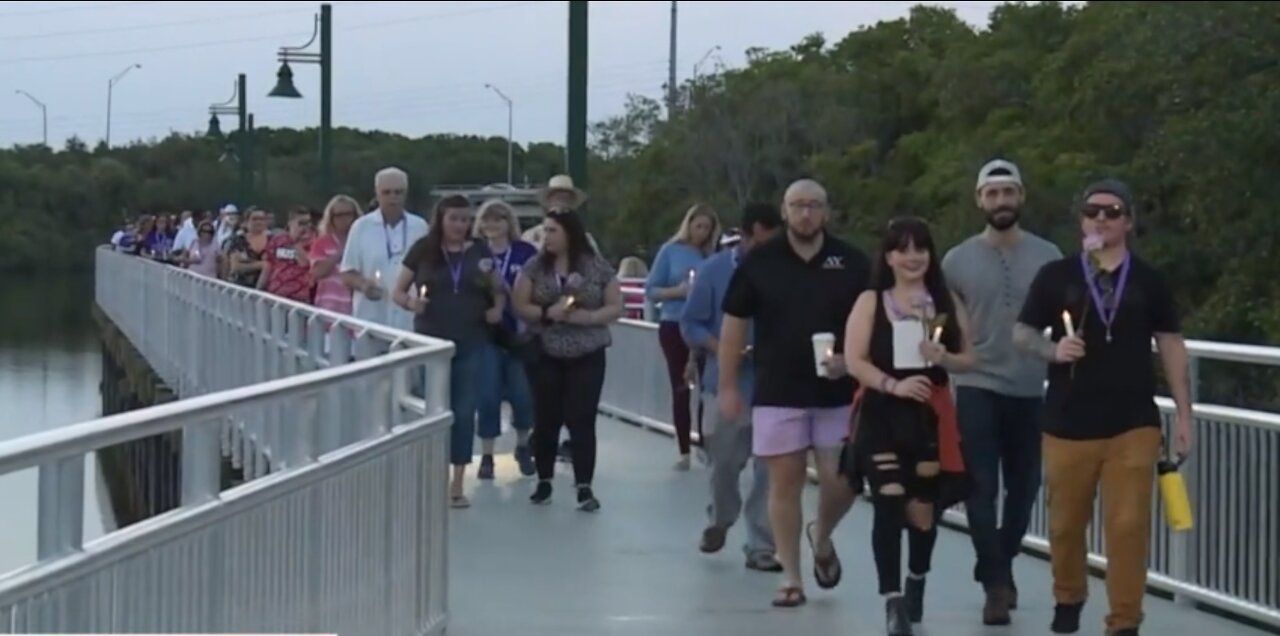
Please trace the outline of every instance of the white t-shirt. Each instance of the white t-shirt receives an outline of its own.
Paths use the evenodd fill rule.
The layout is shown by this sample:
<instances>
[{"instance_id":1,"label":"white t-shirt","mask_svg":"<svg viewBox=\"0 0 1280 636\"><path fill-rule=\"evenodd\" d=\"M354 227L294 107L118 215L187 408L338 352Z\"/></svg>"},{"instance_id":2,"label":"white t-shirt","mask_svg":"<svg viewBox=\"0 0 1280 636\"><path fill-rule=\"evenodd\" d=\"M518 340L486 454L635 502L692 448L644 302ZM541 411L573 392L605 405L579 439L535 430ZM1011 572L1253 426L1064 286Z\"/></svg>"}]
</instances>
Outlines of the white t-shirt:
<instances>
[{"instance_id":1,"label":"white t-shirt","mask_svg":"<svg viewBox=\"0 0 1280 636\"><path fill-rule=\"evenodd\" d=\"M395 227L386 223L380 210L375 210L356 220L350 230L340 266L340 272L359 272L363 277L378 280L384 291L383 297L374 302L357 291L353 293L353 317L385 326L409 331L413 331L413 314L397 306L391 298L391 290L400 273L402 262L410 247L428 233L428 223L421 217L407 210Z\"/></svg>"}]
</instances>

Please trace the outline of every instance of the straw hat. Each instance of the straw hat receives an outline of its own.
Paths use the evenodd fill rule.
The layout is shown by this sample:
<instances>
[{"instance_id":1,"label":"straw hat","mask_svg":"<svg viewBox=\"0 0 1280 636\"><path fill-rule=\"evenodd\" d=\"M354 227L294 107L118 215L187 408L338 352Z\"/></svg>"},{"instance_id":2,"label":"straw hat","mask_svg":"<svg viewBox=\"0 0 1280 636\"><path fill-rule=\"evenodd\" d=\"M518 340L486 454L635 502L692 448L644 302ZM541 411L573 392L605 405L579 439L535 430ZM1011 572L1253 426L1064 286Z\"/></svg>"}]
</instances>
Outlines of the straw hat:
<instances>
[{"instance_id":1,"label":"straw hat","mask_svg":"<svg viewBox=\"0 0 1280 636\"><path fill-rule=\"evenodd\" d=\"M572 209L577 209L586 202L588 197L587 193L575 186L571 176L561 174L551 177L546 185L539 194L539 202L545 209L548 204L548 200L552 194L563 192L568 192L572 194L574 199L571 205Z\"/></svg>"}]
</instances>

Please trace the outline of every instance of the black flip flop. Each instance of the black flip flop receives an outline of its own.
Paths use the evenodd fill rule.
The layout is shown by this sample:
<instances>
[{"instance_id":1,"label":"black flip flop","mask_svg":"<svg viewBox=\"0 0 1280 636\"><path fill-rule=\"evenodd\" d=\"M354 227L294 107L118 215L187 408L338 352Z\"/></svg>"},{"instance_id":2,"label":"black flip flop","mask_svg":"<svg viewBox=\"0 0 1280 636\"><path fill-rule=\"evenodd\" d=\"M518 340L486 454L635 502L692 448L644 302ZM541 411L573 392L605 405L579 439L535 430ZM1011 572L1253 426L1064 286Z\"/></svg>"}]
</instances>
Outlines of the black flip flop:
<instances>
[{"instance_id":1,"label":"black flip flop","mask_svg":"<svg viewBox=\"0 0 1280 636\"><path fill-rule=\"evenodd\" d=\"M806 527L806 536L814 555L814 576L817 583L822 589L831 589L836 587L842 579L842 566L833 543L829 555L825 557L820 557L813 537L813 528L816 522L810 522Z\"/></svg>"}]
</instances>

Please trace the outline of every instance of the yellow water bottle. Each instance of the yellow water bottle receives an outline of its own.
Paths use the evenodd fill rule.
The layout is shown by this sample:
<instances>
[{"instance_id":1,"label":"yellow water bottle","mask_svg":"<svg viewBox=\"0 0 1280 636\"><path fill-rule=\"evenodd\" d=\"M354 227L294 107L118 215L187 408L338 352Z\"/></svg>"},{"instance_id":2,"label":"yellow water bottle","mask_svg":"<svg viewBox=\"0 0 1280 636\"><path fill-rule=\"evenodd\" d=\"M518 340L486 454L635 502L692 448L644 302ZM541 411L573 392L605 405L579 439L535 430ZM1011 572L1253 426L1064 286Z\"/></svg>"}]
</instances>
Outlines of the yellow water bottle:
<instances>
[{"instance_id":1,"label":"yellow water bottle","mask_svg":"<svg viewBox=\"0 0 1280 636\"><path fill-rule=\"evenodd\" d=\"M1181 456L1177 462L1165 459L1160 461L1157 466L1159 486L1167 521L1173 531L1178 532L1190 530L1193 526L1193 520L1191 507L1185 483L1179 471L1180 466L1185 459Z\"/></svg>"}]
</instances>

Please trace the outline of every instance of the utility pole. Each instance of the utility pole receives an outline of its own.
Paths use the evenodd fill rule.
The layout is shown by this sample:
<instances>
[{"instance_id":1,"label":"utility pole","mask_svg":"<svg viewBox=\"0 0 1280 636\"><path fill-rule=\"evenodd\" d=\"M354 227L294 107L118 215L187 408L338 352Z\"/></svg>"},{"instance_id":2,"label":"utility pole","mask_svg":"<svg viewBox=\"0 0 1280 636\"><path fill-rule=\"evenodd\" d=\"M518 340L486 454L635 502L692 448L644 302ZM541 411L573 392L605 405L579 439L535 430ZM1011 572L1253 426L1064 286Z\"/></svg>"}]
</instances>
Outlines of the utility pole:
<instances>
[{"instance_id":1,"label":"utility pole","mask_svg":"<svg viewBox=\"0 0 1280 636\"><path fill-rule=\"evenodd\" d=\"M508 116L507 147L507 175L506 182L513 185L513 103L511 99L495 86L486 83L485 86L496 93L507 104Z\"/></svg>"},{"instance_id":2,"label":"utility pole","mask_svg":"<svg viewBox=\"0 0 1280 636\"><path fill-rule=\"evenodd\" d=\"M677 0L672 0L671 5L670 30L669 70L668 85L668 118L673 117L677 107L677 36L678 30L677 23Z\"/></svg>"},{"instance_id":3,"label":"utility pole","mask_svg":"<svg viewBox=\"0 0 1280 636\"><path fill-rule=\"evenodd\" d=\"M588 2L584 0L571 0L569 8L568 112L566 155L568 173L578 188L586 189L588 185L586 153L587 125L588 44Z\"/></svg>"},{"instance_id":4,"label":"utility pole","mask_svg":"<svg viewBox=\"0 0 1280 636\"><path fill-rule=\"evenodd\" d=\"M109 149L111 142L111 123L112 113L113 93L114 85L120 81L132 70L141 68L141 64L135 63L124 69L116 75L109 79L108 85L107 108L107 118L106 127L105 144Z\"/></svg>"},{"instance_id":5,"label":"utility pole","mask_svg":"<svg viewBox=\"0 0 1280 636\"><path fill-rule=\"evenodd\" d=\"M24 90L19 89L14 93L24 96L38 106L42 112L43 140L43 144L48 148L48 127L47 108L45 104Z\"/></svg>"}]
</instances>

